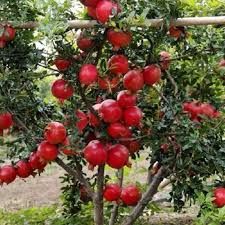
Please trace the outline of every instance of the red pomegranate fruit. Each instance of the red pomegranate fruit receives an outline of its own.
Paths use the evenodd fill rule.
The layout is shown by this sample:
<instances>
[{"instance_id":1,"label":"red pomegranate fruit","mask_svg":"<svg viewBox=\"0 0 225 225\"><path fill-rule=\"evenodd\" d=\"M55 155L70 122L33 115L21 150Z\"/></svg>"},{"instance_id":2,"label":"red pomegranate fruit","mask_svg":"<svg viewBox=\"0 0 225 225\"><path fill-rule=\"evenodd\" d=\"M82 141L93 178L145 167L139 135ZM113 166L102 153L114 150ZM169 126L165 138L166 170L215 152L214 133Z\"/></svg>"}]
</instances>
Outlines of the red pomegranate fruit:
<instances>
[{"instance_id":1,"label":"red pomegranate fruit","mask_svg":"<svg viewBox=\"0 0 225 225\"><path fill-rule=\"evenodd\" d=\"M144 83L151 86L159 82L161 78L161 70L159 66L157 65L150 65L146 67L145 66L143 73Z\"/></svg>"},{"instance_id":2,"label":"red pomegranate fruit","mask_svg":"<svg viewBox=\"0 0 225 225\"><path fill-rule=\"evenodd\" d=\"M0 130L8 129L13 125L13 121L12 114L8 112L2 112L4 113L0 113Z\"/></svg>"},{"instance_id":3,"label":"red pomegranate fruit","mask_svg":"<svg viewBox=\"0 0 225 225\"><path fill-rule=\"evenodd\" d=\"M101 105L100 111L100 115L105 122L108 123L114 123L120 120L122 116L122 110L116 101L111 99L106 99L108 100L103 101Z\"/></svg>"},{"instance_id":4,"label":"red pomegranate fruit","mask_svg":"<svg viewBox=\"0 0 225 225\"><path fill-rule=\"evenodd\" d=\"M159 55L160 55L160 66L162 71L164 71L168 70L171 62L171 57L170 53L165 51L161 51Z\"/></svg>"},{"instance_id":5,"label":"red pomegranate fruit","mask_svg":"<svg viewBox=\"0 0 225 225\"><path fill-rule=\"evenodd\" d=\"M126 90L122 90L124 91L120 91L117 96L117 101L120 107L125 109L136 105L137 100L137 96L133 94Z\"/></svg>"},{"instance_id":6,"label":"red pomegranate fruit","mask_svg":"<svg viewBox=\"0 0 225 225\"><path fill-rule=\"evenodd\" d=\"M77 44L78 48L82 50L83 51L87 51L91 49L94 45L94 41L91 39L87 37L81 37L77 39Z\"/></svg>"},{"instance_id":7,"label":"red pomegranate fruit","mask_svg":"<svg viewBox=\"0 0 225 225\"><path fill-rule=\"evenodd\" d=\"M131 43L132 39L132 37L131 33L122 31L120 30L121 31L117 31L110 29L107 33L107 40L114 46L114 50L119 50L119 49L127 46Z\"/></svg>"},{"instance_id":8,"label":"red pomegranate fruit","mask_svg":"<svg viewBox=\"0 0 225 225\"><path fill-rule=\"evenodd\" d=\"M87 12L88 16L89 16L94 19L97 19L96 12L96 11L95 7L87 7Z\"/></svg>"},{"instance_id":9,"label":"red pomegranate fruit","mask_svg":"<svg viewBox=\"0 0 225 225\"><path fill-rule=\"evenodd\" d=\"M120 144L116 144L109 147L108 151L107 164L111 167L115 169L120 169L127 165L129 158L129 152L128 150L125 146Z\"/></svg>"},{"instance_id":10,"label":"red pomegranate fruit","mask_svg":"<svg viewBox=\"0 0 225 225\"><path fill-rule=\"evenodd\" d=\"M16 167L15 165L17 174L20 178L25 178L29 177L32 173L33 171L29 163L29 162L23 160L19 160L21 161L17 162Z\"/></svg>"},{"instance_id":11,"label":"red pomegranate fruit","mask_svg":"<svg viewBox=\"0 0 225 225\"><path fill-rule=\"evenodd\" d=\"M112 123L108 126L107 131L108 135L115 139L122 138L128 138L132 136L130 129L122 124L118 122L114 123Z\"/></svg>"},{"instance_id":12,"label":"red pomegranate fruit","mask_svg":"<svg viewBox=\"0 0 225 225\"><path fill-rule=\"evenodd\" d=\"M57 158L58 154L58 149L56 145L51 144L46 141L44 141L40 143L37 150L37 155L42 159L46 161L53 161Z\"/></svg>"},{"instance_id":13,"label":"red pomegranate fruit","mask_svg":"<svg viewBox=\"0 0 225 225\"><path fill-rule=\"evenodd\" d=\"M0 38L0 49L4 48L6 46L7 42L1 37Z\"/></svg>"},{"instance_id":14,"label":"red pomegranate fruit","mask_svg":"<svg viewBox=\"0 0 225 225\"><path fill-rule=\"evenodd\" d=\"M66 138L62 144L61 148L60 146L60 151L61 151L66 155L71 156L76 155L76 152L72 150L69 137L66 137Z\"/></svg>"},{"instance_id":15,"label":"red pomegranate fruit","mask_svg":"<svg viewBox=\"0 0 225 225\"><path fill-rule=\"evenodd\" d=\"M214 191L214 196L215 200L214 198L213 202L218 208L224 207L222 206L225 206L225 188L223 187L217 187Z\"/></svg>"},{"instance_id":16,"label":"red pomegranate fruit","mask_svg":"<svg viewBox=\"0 0 225 225\"><path fill-rule=\"evenodd\" d=\"M79 77L80 83L85 85L89 85L95 82L96 80L97 82L98 75L98 71L96 67L97 66L95 66L91 64L86 64L82 66L79 73Z\"/></svg>"},{"instance_id":17,"label":"red pomegranate fruit","mask_svg":"<svg viewBox=\"0 0 225 225\"><path fill-rule=\"evenodd\" d=\"M7 165L0 167L0 184L6 183L7 184L11 183L15 180L17 175L16 170L12 165Z\"/></svg>"},{"instance_id":18,"label":"red pomegranate fruit","mask_svg":"<svg viewBox=\"0 0 225 225\"><path fill-rule=\"evenodd\" d=\"M96 16L98 21L102 23L104 23L108 22L109 19L118 13L119 9L117 4L109 0L102 0L100 1L99 1L96 7Z\"/></svg>"},{"instance_id":19,"label":"red pomegranate fruit","mask_svg":"<svg viewBox=\"0 0 225 225\"><path fill-rule=\"evenodd\" d=\"M30 156L29 157L29 163L32 169L33 170L37 170L42 171L45 167L48 164L45 161L41 160L41 159L37 154L36 152L32 152Z\"/></svg>"},{"instance_id":20,"label":"red pomegranate fruit","mask_svg":"<svg viewBox=\"0 0 225 225\"><path fill-rule=\"evenodd\" d=\"M82 133L85 128L87 127L88 123L88 117L85 113L80 110L77 110L75 115L76 115L77 120L76 124L77 130L78 128L79 133Z\"/></svg>"},{"instance_id":21,"label":"red pomegranate fruit","mask_svg":"<svg viewBox=\"0 0 225 225\"><path fill-rule=\"evenodd\" d=\"M98 82L99 88L103 90L107 90L111 92L114 89L119 85L120 81L119 77L113 77L111 80L109 77L103 78L98 77Z\"/></svg>"},{"instance_id":22,"label":"red pomegranate fruit","mask_svg":"<svg viewBox=\"0 0 225 225\"><path fill-rule=\"evenodd\" d=\"M96 5L97 5L99 1L102 1L100 0L80 0L83 5L90 7L96 7Z\"/></svg>"},{"instance_id":23,"label":"red pomegranate fruit","mask_svg":"<svg viewBox=\"0 0 225 225\"><path fill-rule=\"evenodd\" d=\"M137 108L139 107L134 106L132 107L130 107L123 111L123 117L124 121L127 126L132 126L136 127L140 126L142 118L143 118L143 114L141 110L141 109Z\"/></svg>"},{"instance_id":24,"label":"red pomegranate fruit","mask_svg":"<svg viewBox=\"0 0 225 225\"><path fill-rule=\"evenodd\" d=\"M133 140L129 141L121 142L121 144L125 145L128 149L130 154L132 155L140 150L140 146L141 146L139 141L135 140Z\"/></svg>"},{"instance_id":25,"label":"red pomegranate fruit","mask_svg":"<svg viewBox=\"0 0 225 225\"><path fill-rule=\"evenodd\" d=\"M108 62L108 67L111 73L115 74L116 75L126 74L128 72L129 68L129 63L127 57L123 55L115 55L111 57Z\"/></svg>"},{"instance_id":26,"label":"red pomegranate fruit","mask_svg":"<svg viewBox=\"0 0 225 225\"><path fill-rule=\"evenodd\" d=\"M62 72L68 70L71 64L71 61L70 61L66 59L58 58L54 60L54 64L59 71Z\"/></svg>"},{"instance_id":27,"label":"red pomegranate fruit","mask_svg":"<svg viewBox=\"0 0 225 225\"><path fill-rule=\"evenodd\" d=\"M128 206L133 206L137 205L137 204L141 198L142 195L139 189L139 188L134 185L130 185L122 189L121 196L122 197L120 197L123 203Z\"/></svg>"},{"instance_id":28,"label":"red pomegranate fruit","mask_svg":"<svg viewBox=\"0 0 225 225\"><path fill-rule=\"evenodd\" d=\"M16 35L16 31L12 26L8 25L7 24L4 28L4 31L2 37L4 40L4 41L8 42L14 40Z\"/></svg>"},{"instance_id":29,"label":"red pomegranate fruit","mask_svg":"<svg viewBox=\"0 0 225 225\"><path fill-rule=\"evenodd\" d=\"M65 128L63 124L58 122L50 122L46 127L44 132L44 136L48 143L53 144L58 144L63 143L64 139L65 140L67 133Z\"/></svg>"},{"instance_id":30,"label":"red pomegranate fruit","mask_svg":"<svg viewBox=\"0 0 225 225\"><path fill-rule=\"evenodd\" d=\"M110 202L119 200L121 194L121 190L122 191L120 186L117 184L106 184L105 189L104 187L103 195L105 200Z\"/></svg>"},{"instance_id":31,"label":"red pomegranate fruit","mask_svg":"<svg viewBox=\"0 0 225 225\"><path fill-rule=\"evenodd\" d=\"M144 85L143 73L142 75L141 71L137 70L132 70L130 71L129 72L125 74L123 81L124 88L125 88L131 91L132 92L136 92L142 89Z\"/></svg>"},{"instance_id":32,"label":"red pomegranate fruit","mask_svg":"<svg viewBox=\"0 0 225 225\"><path fill-rule=\"evenodd\" d=\"M84 155L84 157L87 161L87 162L93 166L105 165L107 158L107 153L105 147L101 142L97 140L92 140L94 141L89 142L89 144L85 147L83 151Z\"/></svg>"},{"instance_id":33,"label":"red pomegranate fruit","mask_svg":"<svg viewBox=\"0 0 225 225\"><path fill-rule=\"evenodd\" d=\"M90 126L97 127L101 124L100 123L99 118L95 117L97 116L95 115L91 112L89 110L88 114L89 122ZM96 104L92 106L93 108L96 112L98 115L101 105L102 104Z\"/></svg>"},{"instance_id":34,"label":"red pomegranate fruit","mask_svg":"<svg viewBox=\"0 0 225 225\"><path fill-rule=\"evenodd\" d=\"M184 27L179 27L171 26L169 29L169 35L174 38L177 39L181 38L185 33Z\"/></svg>"},{"instance_id":35,"label":"red pomegranate fruit","mask_svg":"<svg viewBox=\"0 0 225 225\"><path fill-rule=\"evenodd\" d=\"M55 81L52 86L51 91L54 97L55 97L62 101L66 100L73 96L74 91L73 88L66 80L62 79L59 79Z\"/></svg>"}]
</instances>

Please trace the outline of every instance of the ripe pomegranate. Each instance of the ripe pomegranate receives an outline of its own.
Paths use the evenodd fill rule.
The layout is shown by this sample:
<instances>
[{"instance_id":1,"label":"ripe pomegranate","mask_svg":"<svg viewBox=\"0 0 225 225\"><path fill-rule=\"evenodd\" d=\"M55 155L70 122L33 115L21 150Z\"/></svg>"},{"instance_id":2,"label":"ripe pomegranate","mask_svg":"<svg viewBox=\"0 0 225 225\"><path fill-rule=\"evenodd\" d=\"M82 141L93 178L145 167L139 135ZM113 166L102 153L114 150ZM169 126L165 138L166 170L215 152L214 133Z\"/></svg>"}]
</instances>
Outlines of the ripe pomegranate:
<instances>
[{"instance_id":1,"label":"ripe pomegranate","mask_svg":"<svg viewBox=\"0 0 225 225\"><path fill-rule=\"evenodd\" d=\"M33 171L29 163L29 162L23 160L19 160L21 161L17 162L16 167L16 171L18 176L22 178L26 178L30 176L33 172Z\"/></svg>"},{"instance_id":2,"label":"ripe pomegranate","mask_svg":"<svg viewBox=\"0 0 225 225\"><path fill-rule=\"evenodd\" d=\"M107 90L111 92L111 91L117 87L120 82L120 81L119 77L114 77L111 79L107 77L106 78L102 78L98 77L98 84L100 88L100 89L105 90Z\"/></svg>"},{"instance_id":3,"label":"ripe pomegranate","mask_svg":"<svg viewBox=\"0 0 225 225\"><path fill-rule=\"evenodd\" d=\"M66 59L64 59L58 58L54 60L54 64L60 72L62 72L68 70L71 64L71 61L70 61Z\"/></svg>"},{"instance_id":4,"label":"ripe pomegranate","mask_svg":"<svg viewBox=\"0 0 225 225\"><path fill-rule=\"evenodd\" d=\"M51 144L46 141L44 141L40 143L37 150L37 155L42 159L46 161L52 161L56 159L58 155L58 149L56 145Z\"/></svg>"},{"instance_id":5,"label":"ripe pomegranate","mask_svg":"<svg viewBox=\"0 0 225 225\"><path fill-rule=\"evenodd\" d=\"M4 29L4 31L2 37L6 42L11 41L15 39L16 31L12 26L8 25L6 25Z\"/></svg>"},{"instance_id":6,"label":"ripe pomegranate","mask_svg":"<svg viewBox=\"0 0 225 225\"><path fill-rule=\"evenodd\" d=\"M217 187L214 191L214 195L215 199L214 198L213 202L218 208L224 207L222 206L225 206L225 188L223 187Z\"/></svg>"},{"instance_id":7,"label":"ripe pomegranate","mask_svg":"<svg viewBox=\"0 0 225 225\"><path fill-rule=\"evenodd\" d=\"M150 65L146 67L145 67L143 72L143 76L145 84L152 86L153 85L158 82L161 78L161 70L158 65Z\"/></svg>"},{"instance_id":8,"label":"ripe pomegranate","mask_svg":"<svg viewBox=\"0 0 225 225\"><path fill-rule=\"evenodd\" d=\"M97 140L94 140L90 142L89 143L85 148L83 151L84 155L84 157L87 161L89 163L93 166L100 165L104 165L107 159L107 153L105 147L101 142Z\"/></svg>"},{"instance_id":9,"label":"ripe pomegranate","mask_svg":"<svg viewBox=\"0 0 225 225\"><path fill-rule=\"evenodd\" d=\"M102 1L100 0L80 0L83 5L90 7L96 7L96 5L97 5L99 1Z\"/></svg>"},{"instance_id":10,"label":"ripe pomegranate","mask_svg":"<svg viewBox=\"0 0 225 225\"><path fill-rule=\"evenodd\" d=\"M128 206L133 206L137 205L137 204L141 198L142 195L139 189L139 188L134 185L130 185L122 189L121 196L122 197L120 197L124 204Z\"/></svg>"},{"instance_id":11,"label":"ripe pomegranate","mask_svg":"<svg viewBox=\"0 0 225 225\"><path fill-rule=\"evenodd\" d=\"M107 33L107 40L114 46L114 50L119 50L120 48L128 46L131 42L132 41L132 37L131 33L127 32L120 31L116 31L111 29Z\"/></svg>"},{"instance_id":12,"label":"ripe pomegranate","mask_svg":"<svg viewBox=\"0 0 225 225\"><path fill-rule=\"evenodd\" d=\"M1 130L8 129L13 125L13 119L11 113L7 112L4 112L0 114L0 128Z\"/></svg>"},{"instance_id":13,"label":"ripe pomegranate","mask_svg":"<svg viewBox=\"0 0 225 225\"><path fill-rule=\"evenodd\" d=\"M61 146L60 151L62 151L64 154L69 156L76 155L76 152L71 149L70 145L70 141L69 137L66 137L66 138L62 144L62 148Z\"/></svg>"},{"instance_id":14,"label":"ripe pomegranate","mask_svg":"<svg viewBox=\"0 0 225 225\"><path fill-rule=\"evenodd\" d=\"M32 152L30 156L29 157L29 163L32 169L32 170L36 170L43 171L43 170L47 164L47 163L42 160L41 159L36 152Z\"/></svg>"},{"instance_id":15,"label":"ripe pomegranate","mask_svg":"<svg viewBox=\"0 0 225 225\"><path fill-rule=\"evenodd\" d=\"M119 9L117 4L113 2L110 0L103 0L99 1L96 7L96 12L97 20L102 23L104 23L108 22L109 18L114 16L114 15L118 14Z\"/></svg>"},{"instance_id":16,"label":"ripe pomegranate","mask_svg":"<svg viewBox=\"0 0 225 225\"><path fill-rule=\"evenodd\" d=\"M105 199L105 200L110 202L119 200L121 194L121 190L122 191L120 186L117 184L106 184L105 189L104 187L103 195Z\"/></svg>"},{"instance_id":17,"label":"ripe pomegranate","mask_svg":"<svg viewBox=\"0 0 225 225\"><path fill-rule=\"evenodd\" d=\"M107 123L114 123L120 120L122 116L122 110L116 101L111 99L108 99L102 102L100 110L100 114L103 120Z\"/></svg>"},{"instance_id":18,"label":"ripe pomegranate","mask_svg":"<svg viewBox=\"0 0 225 225\"><path fill-rule=\"evenodd\" d=\"M125 74L127 75L124 76L123 83L124 87L129 90L133 92L137 92L137 91L142 89L144 85L144 83L143 74L138 70L132 70Z\"/></svg>"},{"instance_id":19,"label":"ripe pomegranate","mask_svg":"<svg viewBox=\"0 0 225 225\"><path fill-rule=\"evenodd\" d=\"M100 121L99 120L93 113L89 111L88 114L89 122L90 126L97 127L100 125ZM96 104L92 106L94 110L98 113L101 106L101 104Z\"/></svg>"},{"instance_id":20,"label":"ripe pomegranate","mask_svg":"<svg viewBox=\"0 0 225 225\"><path fill-rule=\"evenodd\" d=\"M91 39L87 37L81 37L77 39L77 44L78 48L84 51L87 51L91 49L94 45L94 41Z\"/></svg>"},{"instance_id":21,"label":"ripe pomegranate","mask_svg":"<svg viewBox=\"0 0 225 225\"><path fill-rule=\"evenodd\" d=\"M115 169L120 169L124 167L124 166L128 164L129 156L129 152L127 148L123 145L119 144L117 144L109 147L108 152L107 164L111 167Z\"/></svg>"},{"instance_id":22,"label":"ripe pomegranate","mask_svg":"<svg viewBox=\"0 0 225 225\"><path fill-rule=\"evenodd\" d=\"M184 35L185 34L184 27L179 27L171 26L169 29L169 35L174 38L177 39L181 38L183 34Z\"/></svg>"},{"instance_id":23,"label":"ripe pomegranate","mask_svg":"<svg viewBox=\"0 0 225 225\"><path fill-rule=\"evenodd\" d=\"M108 62L108 67L111 73L115 74L116 75L126 74L128 72L129 66L128 60L126 56L122 55L115 55L111 57Z\"/></svg>"},{"instance_id":24,"label":"ripe pomegranate","mask_svg":"<svg viewBox=\"0 0 225 225\"><path fill-rule=\"evenodd\" d=\"M213 118L214 117L215 109L213 106L207 103L204 103L200 105L201 113L202 114L210 118Z\"/></svg>"},{"instance_id":25,"label":"ripe pomegranate","mask_svg":"<svg viewBox=\"0 0 225 225\"><path fill-rule=\"evenodd\" d=\"M125 123L127 126L131 126L138 127L141 123L141 121L143 117L143 113L142 112L138 107L134 106L132 107L130 107L125 110L124 110L123 114L123 118Z\"/></svg>"},{"instance_id":26,"label":"ripe pomegranate","mask_svg":"<svg viewBox=\"0 0 225 225\"><path fill-rule=\"evenodd\" d=\"M78 120L76 123L76 126L80 134L81 133L82 133L84 129L85 129L88 124L88 117L85 113L80 110L77 110L76 112L76 116Z\"/></svg>"},{"instance_id":27,"label":"ripe pomegranate","mask_svg":"<svg viewBox=\"0 0 225 225\"><path fill-rule=\"evenodd\" d=\"M126 90L122 90L124 91L120 91L117 96L117 101L120 107L123 108L128 108L136 105L137 100L137 96L132 94L128 91Z\"/></svg>"},{"instance_id":28,"label":"ripe pomegranate","mask_svg":"<svg viewBox=\"0 0 225 225\"><path fill-rule=\"evenodd\" d=\"M129 151L130 154L132 155L140 150L140 145L139 141L135 140L131 140L131 141L120 142L127 147Z\"/></svg>"},{"instance_id":29,"label":"ripe pomegranate","mask_svg":"<svg viewBox=\"0 0 225 225\"><path fill-rule=\"evenodd\" d=\"M162 71L164 71L168 70L171 62L171 56L169 52L163 51L161 52L160 53L160 66Z\"/></svg>"},{"instance_id":30,"label":"ripe pomegranate","mask_svg":"<svg viewBox=\"0 0 225 225\"><path fill-rule=\"evenodd\" d=\"M91 64L86 64L82 66L79 73L79 77L80 83L85 85L89 85L93 83L97 80L98 76L98 72L96 66L95 66Z\"/></svg>"},{"instance_id":31,"label":"ripe pomegranate","mask_svg":"<svg viewBox=\"0 0 225 225\"><path fill-rule=\"evenodd\" d=\"M6 166L2 166L0 169L0 184L6 183L7 184L11 183L15 180L17 175L16 170L12 165L4 165Z\"/></svg>"},{"instance_id":32,"label":"ripe pomegranate","mask_svg":"<svg viewBox=\"0 0 225 225\"><path fill-rule=\"evenodd\" d=\"M88 16L92 17L93 19L97 19L96 12L96 11L95 7L87 7L87 10Z\"/></svg>"},{"instance_id":33,"label":"ripe pomegranate","mask_svg":"<svg viewBox=\"0 0 225 225\"><path fill-rule=\"evenodd\" d=\"M44 132L44 136L48 143L53 144L58 144L63 143L66 137L66 133L67 133L65 128L63 124L58 122L50 122L46 127Z\"/></svg>"},{"instance_id":34,"label":"ripe pomegranate","mask_svg":"<svg viewBox=\"0 0 225 225\"><path fill-rule=\"evenodd\" d=\"M72 86L66 81L63 79L59 79L55 81L52 86L51 91L54 97L55 97L62 101L66 100L73 96L74 91Z\"/></svg>"},{"instance_id":35,"label":"ripe pomegranate","mask_svg":"<svg viewBox=\"0 0 225 225\"><path fill-rule=\"evenodd\" d=\"M114 123L112 123L108 126L107 131L108 135L115 139L120 138L128 138L132 136L130 129L122 124L118 122Z\"/></svg>"}]
</instances>

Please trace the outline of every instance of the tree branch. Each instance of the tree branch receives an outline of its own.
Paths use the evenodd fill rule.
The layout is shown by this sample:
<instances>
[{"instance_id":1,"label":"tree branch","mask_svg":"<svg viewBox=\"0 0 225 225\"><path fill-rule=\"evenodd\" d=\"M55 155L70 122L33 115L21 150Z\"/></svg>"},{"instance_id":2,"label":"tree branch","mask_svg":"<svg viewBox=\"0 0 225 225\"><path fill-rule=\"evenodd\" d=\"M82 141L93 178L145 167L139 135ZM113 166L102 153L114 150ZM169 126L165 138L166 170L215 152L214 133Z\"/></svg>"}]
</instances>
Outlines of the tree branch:
<instances>
[{"instance_id":1,"label":"tree branch","mask_svg":"<svg viewBox=\"0 0 225 225\"><path fill-rule=\"evenodd\" d=\"M94 197L94 193L89 183L85 178L82 173L82 172L78 166L76 167L76 171L72 169L67 165L59 158L58 157L55 161L58 165L64 169L68 174L72 176L76 179L80 181L79 182L85 186L87 190L89 196L93 199Z\"/></svg>"},{"instance_id":2,"label":"tree branch","mask_svg":"<svg viewBox=\"0 0 225 225\"><path fill-rule=\"evenodd\" d=\"M148 204L152 199L153 197L157 192L159 186L165 176L165 173L166 171L164 167L161 167L157 174L153 179L152 183L151 184L145 193L144 193L142 198L137 205L130 214L125 220L122 224L123 225L132 225L143 212L143 211Z\"/></svg>"},{"instance_id":3,"label":"tree branch","mask_svg":"<svg viewBox=\"0 0 225 225\"><path fill-rule=\"evenodd\" d=\"M114 206L112 210L110 219L109 224L110 225L114 225L116 222L118 216L119 204L115 202L114 205ZM119 170L118 173L118 179L120 187L122 187L123 183L124 174L124 170L123 168Z\"/></svg>"}]
</instances>

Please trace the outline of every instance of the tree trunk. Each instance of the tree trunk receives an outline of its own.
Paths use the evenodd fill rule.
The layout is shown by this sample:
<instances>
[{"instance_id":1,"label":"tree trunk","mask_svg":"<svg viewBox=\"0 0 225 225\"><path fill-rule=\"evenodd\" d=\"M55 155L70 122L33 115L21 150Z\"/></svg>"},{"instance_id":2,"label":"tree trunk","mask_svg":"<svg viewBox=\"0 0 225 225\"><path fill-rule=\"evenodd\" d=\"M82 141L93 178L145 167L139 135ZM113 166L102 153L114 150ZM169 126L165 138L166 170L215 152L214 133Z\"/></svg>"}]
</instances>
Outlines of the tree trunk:
<instances>
[{"instance_id":1,"label":"tree trunk","mask_svg":"<svg viewBox=\"0 0 225 225\"><path fill-rule=\"evenodd\" d=\"M104 213L103 209L104 209L103 197L104 179L104 166L99 166L98 170L97 185L97 192L95 193L93 202L94 204L94 219L95 225L104 225Z\"/></svg>"},{"instance_id":2,"label":"tree trunk","mask_svg":"<svg viewBox=\"0 0 225 225\"><path fill-rule=\"evenodd\" d=\"M125 220L122 224L123 225L133 225L134 223L139 217L143 212L144 209L152 199L153 197L157 192L158 188L164 177L166 172L164 168L162 167L154 177L152 183L144 194L142 198L137 205L130 214Z\"/></svg>"}]
</instances>

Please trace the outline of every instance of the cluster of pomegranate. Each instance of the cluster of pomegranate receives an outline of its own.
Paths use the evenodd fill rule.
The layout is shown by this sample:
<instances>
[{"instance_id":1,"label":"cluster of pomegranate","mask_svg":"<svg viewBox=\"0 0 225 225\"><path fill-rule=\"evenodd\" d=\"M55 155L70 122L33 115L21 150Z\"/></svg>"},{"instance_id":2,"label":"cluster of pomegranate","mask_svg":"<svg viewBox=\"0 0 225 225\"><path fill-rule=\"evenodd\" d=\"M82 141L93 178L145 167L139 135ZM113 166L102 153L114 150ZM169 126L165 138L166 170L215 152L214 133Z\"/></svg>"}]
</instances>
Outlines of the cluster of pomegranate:
<instances>
[{"instance_id":1,"label":"cluster of pomegranate","mask_svg":"<svg viewBox=\"0 0 225 225\"><path fill-rule=\"evenodd\" d=\"M202 118L205 117L212 119L220 117L220 112L215 109L212 105L208 103L203 103L197 102L193 101L195 102L185 102L183 105L183 109L184 113L188 113L190 117L191 120L195 122L201 122Z\"/></svg>"},{"instance_id":2,"label":"cluster of pomegranate","mask_svg":"<svg viewBox=\"0 0 225 225\"><path fill-rule=\"evenodd\" d=\"M119 204L122 200L122 203L128 206L134 206L138 203L141 198L142 195L138 187L134 185L129 185L125 187L121 188L118 184L111 183L113 184L106 184L105 188L104 189L103 195L106 201L112 202L115 201Z\"/></svg>"},{"instance_id":3,"label":"cluster of pomegranate","mask_svg":"<svg viewBox=\"0 0 225 225\"><path fill-rule=\"evenodd\" d=\"M14 40L16 34L16 30L10 25L0 25L0 48L4 48L6 46L7 42L9 42L13 40ZM1 31L2 29L2 33Z\"/></svg>"}]
</instances>

